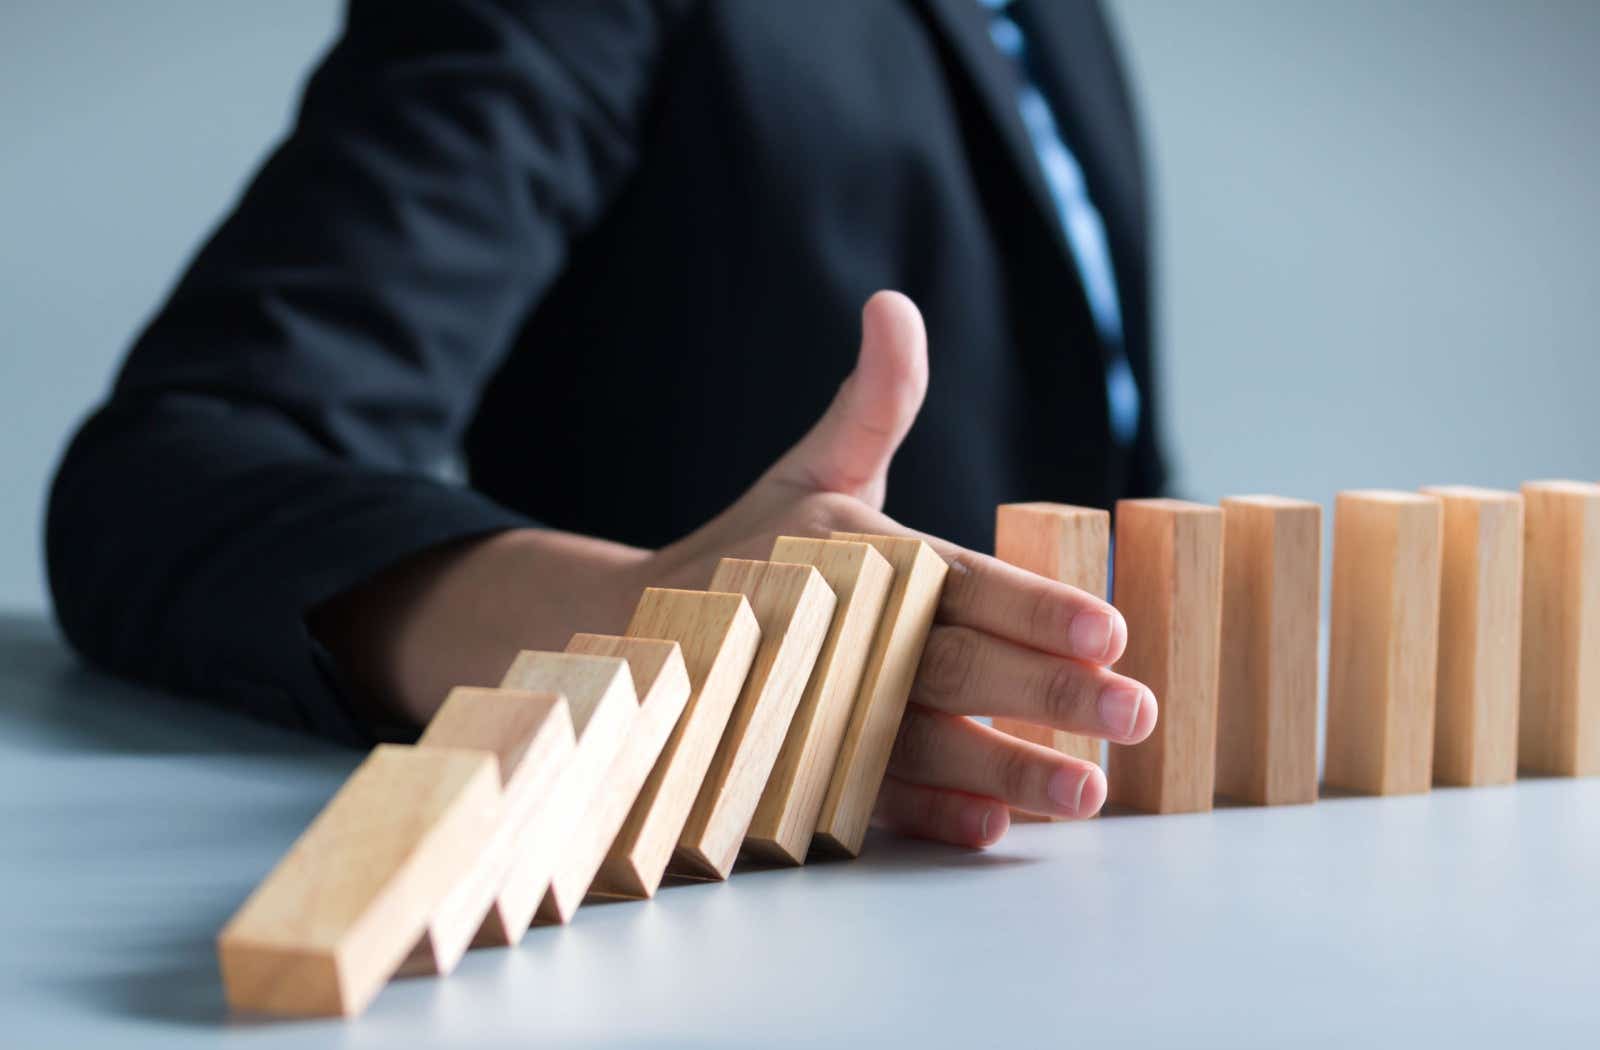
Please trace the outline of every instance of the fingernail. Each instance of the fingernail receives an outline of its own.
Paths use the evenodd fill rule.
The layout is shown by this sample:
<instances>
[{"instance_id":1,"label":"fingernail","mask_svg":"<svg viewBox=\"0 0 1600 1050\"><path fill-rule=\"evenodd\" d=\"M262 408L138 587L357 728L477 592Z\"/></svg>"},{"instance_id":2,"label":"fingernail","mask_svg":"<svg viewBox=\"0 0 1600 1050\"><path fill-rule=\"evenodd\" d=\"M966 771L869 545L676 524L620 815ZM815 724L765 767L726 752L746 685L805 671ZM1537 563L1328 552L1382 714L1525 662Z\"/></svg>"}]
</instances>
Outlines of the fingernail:
<instances>
[{"instance_id":1,"label":"fingernail","mask_svg":"<svg viewBox=\"0 0 1600 1050\"><path fill-rule=\"evenodd\" d=\"M1109 731L1123 738L1132 736L1136 726L1145 691L1144 687L1134 684L1118 684L1107 687L1098 698L1098 709L1102 725Z\"/></svg>"},{"instance_id":2,"label":"fingernail","mask_svg":"<svg viewBox=\"0 0 1600 1050\"><path fill-rule=\"evenodd\" d=\"M1100 611L1085 611L1077 614L1072 620L1069 627L1069 643L1074 656L1089 660L1102 660L1108 653L1114 628L1111 615Z\"/></svg>"},{"instance_id":3,"label":"fingernail","mask_svg":"<svg viewBox=\"0 0 1600 1050\"><path fill-rule=\"evenodd\" d=\"M989 841L989 830L993 812L993 807L985 804L974 804L967 807L962 818L969 836L974 842L985 843Z\"/></svg>"},{"instance_id":4,"label":"fingernail","mask_svg":"<svg viewBox=\"0 0 1600 1050\"><path fill-rule=\"evenodd\" d=\"M1083 791L1089 779L1088 772L1064 767L1052 775L1047 784L1047 793L1051 801L1066 815L1075 815L1079 812Z\"/></svg>"}]
</instances>

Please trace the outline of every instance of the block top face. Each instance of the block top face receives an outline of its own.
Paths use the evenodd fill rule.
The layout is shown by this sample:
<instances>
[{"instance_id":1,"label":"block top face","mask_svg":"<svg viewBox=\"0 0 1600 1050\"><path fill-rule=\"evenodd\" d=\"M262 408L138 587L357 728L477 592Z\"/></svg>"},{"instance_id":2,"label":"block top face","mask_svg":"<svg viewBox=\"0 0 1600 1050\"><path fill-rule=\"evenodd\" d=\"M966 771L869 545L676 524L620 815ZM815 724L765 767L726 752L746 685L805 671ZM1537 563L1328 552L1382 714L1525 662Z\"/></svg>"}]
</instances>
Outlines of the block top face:
<instances>
[{"instance_id":1,"label":"block top face","mask_svg":"<svg viewBox=\"0 0 1600 1050\"><path fill-rule=\"evenodd\" d=\"M1438 498L1433 495L1397 490L1367 489L1369 490L1346 490L1338 493L1337 498L1338 502L1358 502L1404 506L1430 506L1438 503Z\"/></svg>"},{"instance_id":2,"label":"block top face","mask_svg":"<svg viewBox=\"0 0 1600 1050\"><path fill-rule=\"evenodd\" d=\"M1522 488L1523 494L1553 494L1600 499L1600 484L1571 480L1538 480L1525 482Z\"/></svg>"},{"instance_id":3,"label":"block top face","mask_svg":"<svg viewBox=\"0 0 1600 1050\"><path fill-rule=\"evenodd\" d=\"M458 687L453 690L420 736L419 744L480 750L493 753L498 761L502 782L511 780L527 752L560 707L559 722L571 725L565 698L558 693L508 689Z\"/></svg>"},{"instance_id":4,"label":"block top face","mask_svg":"<svg viewBox=\"0 0 1600 1050\"><path fill-rule=\"evenodd\" d=\"M1109 518L1109 511L1105 509L1046 502L1028 502L1001 504L997 507L997 513L1004 514L1018 513L1065 519L1092 518Z\"/></svg>"},{"instance_id":5,"label":"block top face","mask_svg":"<svg viewBox=\"0 0 1600 1050\"><path fill-rule=\"evenodd\" d=\"M1117 500L1117 513L1148 511L1177 515L1203 517L1221 514L1220 508L1209 504L1170 498L1151 498Z\"/></svg>"},{"instance_id":6,"label":"block top face","mask_svg":"<svg viewBox=\"0 0 1600 1050\"><path fill-rule=\"evenodd\" d=\"M676 641L583 633L577 633L570 639L566 648L567 653L626 658L631 673L636 695L640 702L650 693L661 676L670 666L683 664L681 648Z\"/></svg>"},{"instance_id":7,"label":"block top face","mask_svg":"<svg viewBox=\"0 0 1600 1050\"><path fill-rule=\"evenodd\" d=\"M1221 501L1222 507L1232 506L1255 507L1272 510L1298 510L1321 509L1321 504L1313 501L1263 494L1249 494L1224 497Z\"/></svg>"},{"instance_id":8,"label":"block top face","mask_svg":"<svg viewBox=\"0 0 1600 1050\"><path fill-rule=\"evenodd\" d=\"M1516 492L1466 485L1441 485L1437 486L1425 486L1420 490L1424 494L1448 500L1459 500L1477 503L1508 504L1516 504L1522 501L1521 495Z\"/></svg>"}]
</instances>

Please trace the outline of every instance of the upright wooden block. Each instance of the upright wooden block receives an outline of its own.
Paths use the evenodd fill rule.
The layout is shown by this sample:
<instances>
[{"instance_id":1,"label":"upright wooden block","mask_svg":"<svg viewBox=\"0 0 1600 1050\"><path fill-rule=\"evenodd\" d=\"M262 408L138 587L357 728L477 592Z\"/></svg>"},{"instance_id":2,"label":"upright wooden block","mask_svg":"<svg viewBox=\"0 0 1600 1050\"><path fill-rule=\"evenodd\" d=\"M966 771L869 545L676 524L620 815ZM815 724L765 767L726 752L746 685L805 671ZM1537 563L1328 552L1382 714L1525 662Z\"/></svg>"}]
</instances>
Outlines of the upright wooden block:
<instances>
[{"instance_id":1,"label":"upright wooden block","mask_svg":"<svg viewBox=\"0 0 1600 1050\"><path fill-rule=\"evenodd\" d=\"M223 929L217 944L226 999L233 1008L293 1015L354 1015L362 1010L399 966L424 930L431 913L472 866L499 822L501 797L495 758L486 752L379 745L359 767Z\"/></svg>"},{"instance_id":2,"label":"upright wooden block","mask_svg":"<svg viewBox=\"0 0 1600 1050\"><path fill-rule=\"evenodd\" d=\"M1219 508L1170 499L1120 500L1116 507L1115 603L1127 621L1128 646L1116 670L1149 686L1159 700L1160 717L1152 735L1138 745L1110 745L1107 774L1110 800L1145 811L1167 813L1210 810L1214 786L1221 596L1222 514Z\"/></svg>"},{"instance_id":3,"label":"upright wooden block","mask_svg":"<svg viewBox=\"0 0 1600 1050\"><path fill-rule=\"evenodd\" d=\"M1526 515L1519 763L1525 770L1571 776L1600 775L1600 485L1563 481L1539 481L1523 485Z\"/></svg>"},{"instance_id":4,"label":"upright wooden block","mask_svg":"<svg viewBox=\"0 0 1600 1050\"><path fill-rule=\"evenodd\" d=\"M745 837L745 848L760 859L798 865L804 862L858 692L872 640L881 617L894 573L887 560L868 544L797 537L779 537L774 546L770 561L814 566L837 596L838 604L813 671Z\"/></svg>"},{"instance_id":5,"label":"upright wooden block","mask_svg":"<svg viewBox=\"0 0 1600 1050\"><path fill-rule=\"evenodd\" d=\"M1461 486L1442 486L1422 490L1442 500L1443 536L1433 767L1434 783L1475 786L1514 782L1517 769L1518 709L1522 629L1523 507L1519 494Z\"/></svg>"},{"instance_id":6,"label":"upright wooden block","mask_svg":"<svg viewBox=\"0 0 1600 1050\"><path fill-rule=\"evenodd\" d=\"M506 881L518 856L530 848L525 838L537 828L540 809L547 804L575 749L575 735L566 700L556 693L462 687L454 689L426 727L417 747L471 749L494 753L498 760L504 795L500 821L485 848L478 854L468 875L457 882L429 920L428 927L401 971L407 974L448 974L458 964Z\"/></svg>"},{"instance_id":7,"label":"upright wooden block","mask_svg":"<svg viewBox=\"0 0 1600 1050\"><path fill-rule=\"evenodd\" d=\"M1223 499L1223 600L1216 756L1216 792L1225 796L1262 805L1309 803L1317 798L1318 646L1320 623L1321 541L1322 512L1319 504L1270 496L1246 496Z\"/></svg>"},{"instance_id":8,"label":"upright wooden block","mask_svg":"<svg viewBox=\"0 0 1600 1050\"><path fill-rule=\"evenodd\" d=\"M723 879L729 874L824 642L836 605L836 595L813 566L723 558L713 576L711 591L746 595L761 631L760 643L738 699L676 846L672 871L704 878Z\"/></svg>"},{"instance_id":9,"label":"upright wooden block","mask_svg":"<svg viewBox=\"0 0 1600 1050\"><path fill-rule=\"evenodd\" d=\"M567 652L627 659L639 700L639 712L615 760L566 846L538 915L542 921L566 923L583 899L688 701L691 685L681 650L677 642L579 633L568 642Z\"/></svg>"},{"instance_id":10,"label":"upright wooden block","mask_svg":"<svg viewBox=\"0 0 1600 1050\"><path fill-rule=\"evenodd\" d=\"M868 543L889 561L895 575L862 677L862 682L819 816L814 845L854 857L859 854L926 641L938 607L948 566L930 546L915 538L834 532L830 539Z\"/></svg>"},{"instance_id":11,"label":"upright wooden block","mask_svg":"<svg viewBox=\"0 0 1600 1050\"><path fill-rule=\"evenodd\" d=\"M558 867L571 846L580 822L598 793L640 711L627 661L618 657L563 653L522 651L507 672L501 687L555 692L568 698L577 739L574 752L529 835L475 942L483 946L516 944L529 927Z\"/></svg>"},{"instance_id":12,"label":"upright wooden block","mask_svg":"<svg viewBox=\"0 0 1600 1050\"><path fill-rule=\"evenodd\" d=\"M1361 793L1385 795L1428 791L1431 783L1441 570L1442 508L1437 497L1400 492L1358 491L1340 493L1336 501L1325 777L1327 785Z\"/></svg>"},{"instance_id":13,"label":"upright wooden block","mask_svg":"<svg viewBox=\"0 0 1600 1050\"><path fill-rule=\"evenodd\" d=\"M679 643L691 682L690 698L593 882L592 892L604 896L651 897L661 881L754 659L761 631L744 595L652 588L646 590L625 633L630 637L669 639Z\"/></svg>"},{"instance_id":14,"label":"upright wooden block","mask_svg":"<svg viewBox=\"0 0 1600 1050\"><path fill-rule=\"evenodd\" d=\"M1107 597L1107 577L1110 555L1110 515L1106 510L1050 503L1000 504L996 514L995 554L997 559L1103 598ZM1102 760L1102 741L1097 738L1073 733L1017 719L998 716L992 719L994 727L1024 740L1050 747L1064 754L1099 764ZM1019 819L1055 821L1069 819L1060 816L1016 813Z\"/></svg>"}]
</instances>

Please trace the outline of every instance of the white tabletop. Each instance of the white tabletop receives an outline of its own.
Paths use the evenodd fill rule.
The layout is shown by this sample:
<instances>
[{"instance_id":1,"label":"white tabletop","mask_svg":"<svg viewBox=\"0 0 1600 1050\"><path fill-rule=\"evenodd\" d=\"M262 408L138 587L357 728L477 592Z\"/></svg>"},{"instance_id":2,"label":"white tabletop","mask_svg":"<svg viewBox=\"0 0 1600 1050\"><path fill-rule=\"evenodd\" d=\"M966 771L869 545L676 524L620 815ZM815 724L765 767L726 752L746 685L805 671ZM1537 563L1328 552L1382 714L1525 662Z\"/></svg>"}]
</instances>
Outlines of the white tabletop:
<instances>
[{"instance_id":1,"label":"white tabletop","mask_svg":"<svg viewBox=\"0 0 1600 1050\"><path fill-rule=\"evenodd\" d=\"M727 884L666 886L653 902L585 906L569 928L535 928L517 950L473 952L453 977L395 983L355 1022L268 1022L230 1018L224 1010L211 941L222 923L361 757L104 678L77 666L40 616L0 616L0 1047L142 1046L738 1046L883 1044L933 1046L1600 1046L1600 781L1547 780L1397 799L1344 798L1284 809L1232 808L1190 817L1113 816L1078 825L1018 825L998 847L982 854L874 836L862 860L789 870L739 870Z\"/></svg>"}]
</instances>

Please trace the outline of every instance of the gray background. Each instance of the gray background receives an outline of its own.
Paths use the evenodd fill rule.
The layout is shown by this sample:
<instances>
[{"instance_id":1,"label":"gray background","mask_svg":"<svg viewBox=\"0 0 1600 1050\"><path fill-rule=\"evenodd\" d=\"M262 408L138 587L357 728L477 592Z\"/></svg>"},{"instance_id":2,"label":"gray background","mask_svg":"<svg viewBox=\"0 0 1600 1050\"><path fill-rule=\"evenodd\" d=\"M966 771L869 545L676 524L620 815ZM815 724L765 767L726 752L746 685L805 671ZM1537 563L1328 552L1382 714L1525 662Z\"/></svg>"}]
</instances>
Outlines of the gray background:
<instances>
[{"instance_id":1,"label":"gray background","mask_svg":"<svg viewBox=\"0 0 1600 1050\"><path fill-rule=\"evenodd\" d=\"M1254 490L1328 500L1337 488L1463 481L1508 486L1530 476L1600 477L1600 422L1589 403L1600 384L1600 309L1589 250L1600 242L1600 3L1351 0L1114 0L1151 134L1159 185L1169 429L1184 491L1201 499ZM340 10L334 0L161 0L157 3L8 0L0 11L0 413L0 607L44 607L39 535L45 484L70 428L107 385L115 361L288 119L305 72L336 30Z\"/></svg>"}]
</instances>

